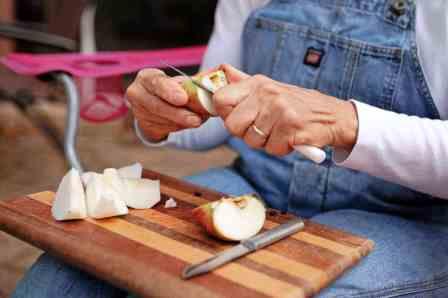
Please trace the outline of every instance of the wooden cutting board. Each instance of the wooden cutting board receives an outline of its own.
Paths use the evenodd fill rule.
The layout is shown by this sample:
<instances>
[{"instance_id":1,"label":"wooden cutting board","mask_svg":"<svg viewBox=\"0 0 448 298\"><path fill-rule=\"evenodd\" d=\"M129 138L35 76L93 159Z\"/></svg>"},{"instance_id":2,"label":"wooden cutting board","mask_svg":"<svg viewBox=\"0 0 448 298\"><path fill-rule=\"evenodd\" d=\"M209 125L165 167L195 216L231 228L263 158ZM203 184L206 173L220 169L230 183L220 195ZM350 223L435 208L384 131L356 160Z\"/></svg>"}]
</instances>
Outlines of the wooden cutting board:
<instances>
[{"instance_id":1,"label":"wooden cutting board","mask_svg":"<svg viewBox=\"0 0 448 298\"><path fill-rule=\"evenodd\" d=\"M304 230L290 237L224 266L208 274L185 281L180 278L182 270L189 264L199 262L232 245L215 239L207 235L191 216L191 209L198 205L221 198L221 194L173 178L145 170L144 177L161 180L162 202L151 210L131 210L130 214L119 218L96 220L91 219L67 222L57 222L52 218L50 207L54 196L54 192L44 192L0 202L0 229L55 255L72 264L100 278L143 297L161 296L168 297L307 297L313 296L358 262L372 250L374 245L372 241L332 228L308 221ZM294 217L270 209L264 229L270 229ZM164 209L164 203L170 196L178 202L178 208Z\"/></svg>"}]
</instances>

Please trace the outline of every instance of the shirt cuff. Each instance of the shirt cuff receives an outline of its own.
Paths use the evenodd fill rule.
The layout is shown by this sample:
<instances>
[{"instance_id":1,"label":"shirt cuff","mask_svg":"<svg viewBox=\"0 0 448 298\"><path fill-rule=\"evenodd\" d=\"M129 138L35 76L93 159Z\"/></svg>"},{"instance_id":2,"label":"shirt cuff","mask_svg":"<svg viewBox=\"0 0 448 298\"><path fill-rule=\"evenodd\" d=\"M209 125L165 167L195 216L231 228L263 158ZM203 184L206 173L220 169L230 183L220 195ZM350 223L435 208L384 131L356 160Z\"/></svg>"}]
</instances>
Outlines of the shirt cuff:
<instances>
[{"instance_id":1,"label":"shirt cuff","mask_svg":"<svg viewBox=\"0 0 448 298\"><path fill-rule=\"evenodd\" d=\"M162 141L158 142L154 142L147 139L142 132L138 124L138 120L136 119L134 119L134 126L135 132L138 138L145 146L152 147L161 147L165 146L169 144L169 135L168 138Z\"/></svg>"},{"instance_id":2,"label":"shirt cuff","mask_svg":"<svg viewBox=\"0 0 448 298\"><path fill-rule=\"evenodd\" d=\"M378 129L378 118L380 109L351 99L355 106L358 118L358 133L356 142L351 152L340 149L334 149L333 159L337 165L338 165L350 168L362 168L366 162L366 158L371 150L372 146L379 140L375 140L375 135L373 132Z\"/></svg>"}]
</instances>

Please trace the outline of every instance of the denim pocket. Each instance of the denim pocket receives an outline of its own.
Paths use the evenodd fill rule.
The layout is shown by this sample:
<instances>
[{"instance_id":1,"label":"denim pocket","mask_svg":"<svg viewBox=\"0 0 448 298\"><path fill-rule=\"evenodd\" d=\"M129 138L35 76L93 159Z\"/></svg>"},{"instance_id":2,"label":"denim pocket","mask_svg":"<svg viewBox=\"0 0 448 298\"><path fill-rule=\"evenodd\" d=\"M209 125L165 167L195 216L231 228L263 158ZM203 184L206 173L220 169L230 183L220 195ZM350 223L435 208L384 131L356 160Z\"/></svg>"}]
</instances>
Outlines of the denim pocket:
<instances>
[{"instance_id":1,"label":"denim pocket","mask_svg":"<svg viewBox=\"0 0 448 298\"><path fill-rule=\"evenodd\" d=\"M354 99L386 109L391 109L402 61L402 49L398 47L389 47L358 40L331 32L306 26L306 21L295 20L295 24L271 17L267 18L257 11L249 20L244 31L244 50L243 63L245 70L252 74L259 73L267 75L276 80L311 89L316 89L326 94L343 99ZM312 65L304 63L310 50L317 51L321 56L319 65Z\"/></svg>"},{"instance_id":2,"label":"denim pocket","mask_svg":"<svg viewBox=\"0 0 448 298\"><path fill-rule=\"evenodd\" d=\"M281 52L283 48L285 36L285 27L279 23L278 25L274 24L267 26L267 23L263 19L257 18L250 18L245 27L243 34L243 67L245 71L251 74L264 74L272 77L275 72L276 74L276 65L278 64Z\"/></svg>"}]
</instances>

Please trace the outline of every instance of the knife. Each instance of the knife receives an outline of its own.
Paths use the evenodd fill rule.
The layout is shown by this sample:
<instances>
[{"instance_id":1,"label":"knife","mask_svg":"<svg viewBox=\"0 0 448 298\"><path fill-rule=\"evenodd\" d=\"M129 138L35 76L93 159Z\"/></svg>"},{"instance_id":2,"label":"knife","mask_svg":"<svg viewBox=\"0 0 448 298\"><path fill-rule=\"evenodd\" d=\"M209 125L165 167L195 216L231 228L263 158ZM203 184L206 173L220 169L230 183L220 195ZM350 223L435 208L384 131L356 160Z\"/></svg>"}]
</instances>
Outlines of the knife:
<instances>
[{"instance_id":1,"label":"knife","mask_svg":"<svg viewBox=\"0 0 448 298\"><path fill-rule=\"evenodd\" d=\"M213 94L215 92L210 87L206 86L199 81L201 80L198 80L188 75L184 72L172 65L162 60L159 61L167 67L173 70L190 81L198 87Z\"/></svg>"},{"instance_id":2,"label":"knife","mask_svg":"<svg viewBox=\"0 0 448 298\"><path fill-rule=\"evenodd\" d=\"M295 150L299 152L307 158L312 161L318 164L322 163L326 158L326 152L318 147L307 145L299 145L294 147L294 151ZM187 79L193 82L196 86L201 88L213 94L214 94L214 90L203 84L198 80L193 78L174 66L162 60L159 61L164 64L164 65L173 70Z\"/></svg>"},{"instance_id":3,"label":"knife","mask_svg":"<svg viewBox=\"0 0 448 298\"><path fill-rule=\"evenodd\" d=\"M231 261L262 248L274 243L299 231L304 228L304 223L302 219L297 218L280 225L270 230L242 241L237 245L218 254L202 262L186 267L182 274L182 279L188 279L198 275L202 275L223 265Z\"/></svg>"}]
</instances>

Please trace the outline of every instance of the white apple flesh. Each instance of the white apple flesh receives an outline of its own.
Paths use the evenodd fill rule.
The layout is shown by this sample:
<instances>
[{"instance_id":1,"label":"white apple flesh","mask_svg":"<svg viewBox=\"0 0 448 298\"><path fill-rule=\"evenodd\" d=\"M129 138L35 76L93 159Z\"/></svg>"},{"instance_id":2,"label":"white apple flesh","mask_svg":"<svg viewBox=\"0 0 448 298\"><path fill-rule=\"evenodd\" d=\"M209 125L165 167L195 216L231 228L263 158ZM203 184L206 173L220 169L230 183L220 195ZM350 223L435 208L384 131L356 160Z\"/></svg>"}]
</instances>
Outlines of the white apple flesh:
<instances>
[{"instance_id":1,"label":"white apple flesh","mask_svg":"<svg viewBox=\"0 0 448 298\"><path fill-rule=\"evenodd\" d=\"M93 176L98 174L99 173L91 172L84 172L81 176L82 182L85 187L86 187L88 183Z\"/></svg>"},{"instance_id":2,"label":"white apple flesh","mask_svg":"<svg viewBox=\"0 0 448 298\"><path fill-rule=\"evenodd\" d=\"M138 179L142 178L142 172L143 168L141 164L137 162L131 165L120 168L117 170L119 175L123 178Z\"/></svg>"},{"instance_id":3,"label":"white apple flesh","mask_svg":"<svg viewBox=\"0 0 448 298\"><path fill-rule=\"evenodd\" d=\"M257 234L262 228L264 224L266 216L266 210L264 205L258 198L247 195L234 198L225 198L199 207L193 210L193 214L196 218L206 229L209 233L223 240L240 241L251 237Z\"/></svg>"},{"instance_id":4,"label":"white apple flesh","mask_svg":"<svg viewBox=\"0 0 448 298\"><path fill-rule=\"evenodd\" d=\"M167 209L171 208L175 208L177 207L177 203L173 198L169 198L169 199L165 201L165 203L164 208L168 208Z\"/></svg>"},{"instance_id":5,"label":"white apple flesh","mask_svg":"<svg viewBox=\"0 0 448 298\"><path fill-rule=\"evenodd\" d=\"M146 209L151 208L155 205L161 200L160 189L160 183L158 180L142 179L123 179L124 185L124 195L122 198L126 203L127 206L136 209Z\"/></svg>"},{"instance_id":6,"label":"white apple flesh","mask_svg":"<svg viewBox=\"0 0 448 298\"><path fill-rule=\"evenodd\" d=\"M128 213L128 209L124 201L121 200L120 195L117 191L105 183L103 176L98 174L93 174L89 181L87 185L86 192L86 196L88 216L92 218L98 219L111 217L116 216L124 215Z\"/></svg>"},{"instance_id":7,"label":"white apple flesh","mask_svg":"<svg viewBox=\"0 0 448 298\"><path fill-rule=\"evenodd\" d=\"M110 189L110 191L114 190L118 195L122 200L125 191L124 188L124 183L116 168L108 168L103 171L103 180L106 184L106 187Z\"/></svg>"},{"instance_id":8,"label":"white apple flesh","mask_svg":"<svg viewBox=\"0 0 448 298\"><path fill-rule=\"evenodd\" d=\"M205 116L217 116L217 113L214 107L212 99L213 95L209 92L197 86L191 81L186 80L182 85L188 95L189 99L187 106L189 108L200 115ZM215 72L201 76L196 76L195 79L200 81L203 85L209 88L215 92L220 88L228 84L226 77L224 72L219 70Z\"/></svg>"},{"instance_id":9,"label":"white apple flesh","mask_svg":"<svg viewBox=\"0 0 448 298\"><path fill-rule=\"evenodd\" d=\"M127 206L136 209L147 209L152 207L161 200L160 187L159 180L141 179L142 173L142 167L140 163L136 163L132 165L118 169L110 168L104 170L103 174L99 174L94 172L86 172L81 176L76 169L70 170L63 178L58 188L52 208L52 215L57 220L62 220L81 219L89 217L98 219L127 214L129 212ZM84 192L83 183L86 189Z\"/></svg>"},{"instance_id":10,"label":"white apple flesh","mask_svg":"<svg viewBox=\"0 0 448 298\"><path fill-rule=\"evenodd\" d=\"M78 219L83 219L87 217L86 199L79 171L73 168L64 176L57 190L53 204L51 209L53 217L58 221Z\"/></svg>"}]
</instances>

